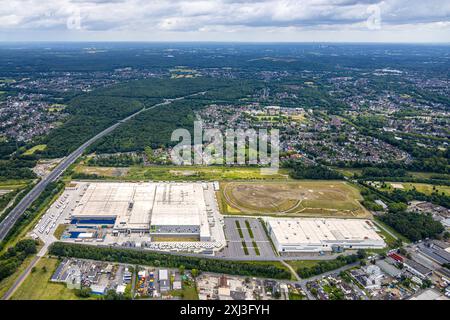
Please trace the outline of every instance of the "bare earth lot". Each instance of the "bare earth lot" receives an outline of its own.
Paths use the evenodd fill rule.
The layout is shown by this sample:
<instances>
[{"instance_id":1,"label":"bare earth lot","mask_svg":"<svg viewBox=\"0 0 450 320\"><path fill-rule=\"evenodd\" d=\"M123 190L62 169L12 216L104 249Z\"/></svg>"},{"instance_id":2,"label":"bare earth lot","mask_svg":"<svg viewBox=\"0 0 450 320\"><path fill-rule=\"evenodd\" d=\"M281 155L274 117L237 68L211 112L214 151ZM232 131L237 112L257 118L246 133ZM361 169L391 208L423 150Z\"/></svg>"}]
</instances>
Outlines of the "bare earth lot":
<instances>
[{"instance_id":1,"label":"bare earth lot","mask_svg":"<svg viewBox=\"0 0 450 320\"><path fill-rule=\"evenodd\" d=\"M257 183L249 182L230 182L221 184L221 190L218 195L222 212L225 214L243 214L293 216L308 216L315 215L349 217L355 217L359 218L370 217L370 213L364 209L359 202L362 198L357 189L345 182L339 181L290 181L283 182L261 182Z\"/></svg>"}]
</instances>

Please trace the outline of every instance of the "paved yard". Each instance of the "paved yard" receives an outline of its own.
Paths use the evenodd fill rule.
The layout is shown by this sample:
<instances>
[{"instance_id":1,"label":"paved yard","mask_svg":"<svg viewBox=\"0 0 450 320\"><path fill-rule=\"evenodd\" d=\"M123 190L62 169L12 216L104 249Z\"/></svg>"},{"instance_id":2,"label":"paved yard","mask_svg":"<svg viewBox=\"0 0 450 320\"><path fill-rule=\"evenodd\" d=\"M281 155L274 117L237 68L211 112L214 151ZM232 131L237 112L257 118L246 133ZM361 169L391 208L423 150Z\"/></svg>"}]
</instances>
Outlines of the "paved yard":
<instances>
[{"instance_id":1,"label":"paved yard","mask_svg":"<svg viewBox=\"0 0 450 320\"><path fill-rule=\"evenodd\" d=\"M275 257L270 241L267 237L262 225L259 220L252 218L228 217L224 219L225 225L225 236L227 240L227 246L223 251L219 253L219 256L232 257L256 257L256 256L268 258ZM242 233L242 238L239 232L236 222L238 220L240 229ZM252 234L251 235L247 227L246 221L248 221ZM245 253L243 242L244 242L248 250L248 254ZM254 243L256 243L256 249Z\"/></svg>"}]
</instances>

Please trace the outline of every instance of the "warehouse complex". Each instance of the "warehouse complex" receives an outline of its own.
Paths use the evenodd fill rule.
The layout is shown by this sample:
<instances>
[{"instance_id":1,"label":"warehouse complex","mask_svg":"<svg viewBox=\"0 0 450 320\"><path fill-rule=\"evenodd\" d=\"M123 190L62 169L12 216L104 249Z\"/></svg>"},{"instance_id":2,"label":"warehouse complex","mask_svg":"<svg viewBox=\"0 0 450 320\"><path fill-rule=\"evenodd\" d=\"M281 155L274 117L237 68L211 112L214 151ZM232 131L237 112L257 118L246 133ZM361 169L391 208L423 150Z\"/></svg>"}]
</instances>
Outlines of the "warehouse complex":
<instances>
[{"instance_id":1,"label":"warehouse complex","mask_svg":"<svg viewBox=\"0 0 450 320\"><path fill-rule=\"evenodd\" d=\"M358 219L308 218L265 218L265 220L268 232L277 250L281 253L318 253L322 252L339 251L345 249L377 249L385 247L385 243L381 237L376 233L376 228L371 221Z\"/></svg>"},{"instance_id":2,"label":"warehouse complex","mask_svg":"<svg viewBox=\"0 0 450 320\"><path fill-rule=\"evenodd\" d=\"M161 182L155 183L151 182L139 183L114 183L100 182L80 185L84 188L81 193L81 198L71 215L72 220L78 223L98 223L113 224L113 234L149 233L156 236L175 236L197 237L201 241L209 241L211 237L210 230L210 223L208 219L208 212L205 202L205 192L211 192L205 183L171 183Z\"/></svg>"}]
</instances>

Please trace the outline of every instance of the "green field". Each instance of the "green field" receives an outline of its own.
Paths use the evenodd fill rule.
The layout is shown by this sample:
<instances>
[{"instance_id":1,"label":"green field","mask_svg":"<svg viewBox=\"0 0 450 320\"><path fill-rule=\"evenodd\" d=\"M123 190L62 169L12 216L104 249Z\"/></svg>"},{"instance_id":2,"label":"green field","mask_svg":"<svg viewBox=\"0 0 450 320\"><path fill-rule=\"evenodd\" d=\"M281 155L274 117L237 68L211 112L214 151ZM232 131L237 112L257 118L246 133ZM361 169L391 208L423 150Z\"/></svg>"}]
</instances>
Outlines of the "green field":
<instances>
[{"instance_id":1,"label":"green field","mask_svg":"<svg viewBox=\"0 0 450 320\"><path fill-rule=\"evenodd\" d=\"M62 104L54 104L50 106L51 107L47 109L49 113L50 112L59 112L65 109L66 107L66 105Z\"/></svg>"},{"instance_id":2,"label":"green field","mask_svg":"<svg viewBox=\"0 0 450 320\"><path fill-rule=\"evenodd\" d=\"M223 182L221 185L221 191L217 193L220 207L223 214L240 214L270 215L283 216L329 216L365 218L370 217L370 213L362 207L359 202L362 198L358 189L345 182L339 181L333 181L305 180L303 181L287 181L283 182L279 181L251 182Z\"/></svg>"},{"instance_id":3,"label":"green field","mask_svg":"<svg viewBox=\"0 0 450 320\"><path fill-rule=\"evenodd\" d=\"M14 190L23 188L27 186L30 182L27 180L7 180L3 181L0 181L0 190Z\"/></svg>"},{"instance_id":4,"label":"green field","mask_svg":"<svg viewBox=\"0 0 450 320\"><path fill-rule=\"evenodd\" d=\"M41 145L37 145L31 148L24 152L24 155L32 155L37 151L44 151L47 147L47 145L43 144L39 144Z\"/></svg>"},{"instance_id":5,"label":"green field","mask_svg":"<svg viewBox=\"0 0 450 320\"><path fill-rule=\"evenodd\" d=\"M299 268L308 268L316 266L320 261L316 260L287 260L289 261L285 261L295 269L293 270L297 270Z\"/></svg>"},{"instance_id":6,"label":"green field","mask_svg":"<svg viewBox=\"0 0 450 320\"><path fill-rule=\"evenodd\" d=\"M420 179L430 179L434 177L439 177L439 179L445 179L450 180L450 174L435 173L423 172L408 172L412 177Z\"/></svg>"},{"instance_id":7,"label":"green field","mask_svg":"<svg viewBox=\"0 0 450 320\"><path fill-rule=\"evenodd\" d=\"M165 181L196 181L200 180L213 181L217 180L221 181L225 180L289 180L288 171L284 169L280 169L278 174L274 175L262 175L260 169L256 167L235 167L213 166L149 166L151 167L136 166L124 168L92 167L81 164L75 167L75 173L80 173L100 176L104 178L118 180L129 180L140 181L144 180Z\"/></svg>"},{"instance_id":8,"label":"green field","mask_svg":"<svg viewBox=\"0 0 450 320\"><path fill-rule=\"evenodd\" d=\"M420 183L400 182L386 182L387 187L383 188L379 188L380 190L385 191L389 191L400 190L407 191L415 189L419 192L429 195L433 193L435 189L439 194L445 193L444 194L450 197L450 186L443 186Z\"/></svg>"},{"instance_id":9,"label":"green field","mask_svg":"<svg viewBox=\"0 0 450 320\"><path fill-rule=\"evenodd\" d=\"M57 226L55 231L54 232L54 237L59 240L60 240L62 236L64 233L64 232L68 226L67 224L61 224Z\"/></svg>"},{"instance_id":10,"label":"green field","mask_svg":"<svg viewBox=\"0 0 450 320\"><path fill-rule=\"evenodd\" d=\"M197 289L193 283L184 282L182 290L174 290L170 291L170 295L181 298L184 300L199 300Z\"/></svg>"},{"instance_id":11,"label":"green field","mask_svg":"<svg viewBox=\"0 0 450 320\"><path fill-rule=\"evenodd\" d=\"M17 269L13 274L4 279L0 281L0 298L3 297L8 290L14 283L16 280L22 273L35 257L36 256L29 256L29 257L24 260L24 261Z\"/></svg>"},{"instance_id":12,"label":"green field","mask_svg":"<svg viewBox=\"0 0 450 320\"><path fill-rule=\"evenodd\" d=\"M450 179L450 175L446 174L436 173L424 172L420 172L408 171L406 176L409 176L415 179L431 179L434 177L440 177L440 179ZM333 169L341 173L345 176L349 178L353 178L355 174L356 175L361 175L363 170L360 168L343 168L333 167Z\"/></svg>"},{"instance_id":13,"label":"green field","mask_svg":"<svg viewBox=\"0 0 450 320\"><path fill-rule=\"evenodd\" d=\"M358 175L359 175L362 173L362 169L350 168L332 168L335 170L341 173L346 177L351 178L353 178L355 174Z\"/></svg>"},{"instance_id":14,"label":"green field","mask_svg":"<svg viewBox=\"0 0 450 320\"><path fill-rule=\"evenodd\" d=\"M78 299L73 290L68 289L64 284L57 283L53 283L49 281L59 262L57 259L51 258L43 258L37 263L35 272L31 272L14 294L11 300L74 300Z\"/></svg>"}]
</instances>

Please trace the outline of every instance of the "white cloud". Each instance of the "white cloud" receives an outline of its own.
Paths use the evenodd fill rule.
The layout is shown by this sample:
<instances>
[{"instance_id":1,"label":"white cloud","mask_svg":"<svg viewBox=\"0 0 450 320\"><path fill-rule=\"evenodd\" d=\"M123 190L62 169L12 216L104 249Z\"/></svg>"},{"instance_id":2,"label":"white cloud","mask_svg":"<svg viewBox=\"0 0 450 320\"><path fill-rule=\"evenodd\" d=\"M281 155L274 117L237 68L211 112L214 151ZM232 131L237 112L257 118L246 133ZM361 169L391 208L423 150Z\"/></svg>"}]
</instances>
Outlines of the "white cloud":
<instances>
[{"instance_id":1,"label":"white cloud","mask_svg":"<svg viewBox=\"0 0 450 320\"><path fill-rule=\"evenodd\" d=\"M0 40L9 32L8 40L13 40L14 35L38 32L43 35L47 33L63 35L69 32L73 35L73 30L67 30L67 21L79 12L82 27L77 36L83 38L83 34L94 33L101 39L101 32L108 34L121 31L126 40L126 32L130 39L142 34L161 34L165 32L177 33L181 41L186 33L196 33L199 40L206 40L207 33L218 32L236 33L236 40L242 40L242 30L248 33L255 34L270 31L271 34L279 33L310 32L328 30L330 35L340 31L350 30L359 30L363 32L374 32L367 29L366 21L370 14L366 9L371 5L379 5L382 23L380 32L396 32L399 26L407 26L413 33L416 28L422 29L425 24L430 32L435 29L450 36L449 30L445 33L450 17L450 2L437 0L387 0L383 1L371 0L190 0L49 0L8 0L0 9ZM146 38L141 40L159 40Z\"/></svg>"}]
</instances>

